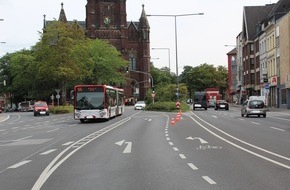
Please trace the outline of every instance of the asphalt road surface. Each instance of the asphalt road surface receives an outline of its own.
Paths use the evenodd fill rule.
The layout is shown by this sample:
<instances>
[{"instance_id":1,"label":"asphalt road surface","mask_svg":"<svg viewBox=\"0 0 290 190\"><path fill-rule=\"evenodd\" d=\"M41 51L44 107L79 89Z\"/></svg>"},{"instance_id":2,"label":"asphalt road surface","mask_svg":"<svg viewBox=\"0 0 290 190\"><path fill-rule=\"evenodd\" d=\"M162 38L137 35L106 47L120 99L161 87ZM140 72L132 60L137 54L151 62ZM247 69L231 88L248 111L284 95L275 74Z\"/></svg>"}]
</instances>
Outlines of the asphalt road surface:
<instances>
[{"instance_id":1,"label":"asphalt road surface","mask_svg":"<svg viewBox=\"0 0 290 190\"><path fill-rule=\"evenodd\" d=\"M0 189L7 190L61 190L203 190L290 190L290 112L280 111L268 112L266 118L253 117L247 118L241 117L239 108L232 108L228 111L210 109L206 110L197 110L179 114L174 113L143 111L133 110L133 107L126 107L125 114L105 122L89 122L82 124L78 120L74 120L72 114L57 115L34 117L32 112L22 113L9 113L8 117L0 123Z\"/></svg>"}]
</instances>

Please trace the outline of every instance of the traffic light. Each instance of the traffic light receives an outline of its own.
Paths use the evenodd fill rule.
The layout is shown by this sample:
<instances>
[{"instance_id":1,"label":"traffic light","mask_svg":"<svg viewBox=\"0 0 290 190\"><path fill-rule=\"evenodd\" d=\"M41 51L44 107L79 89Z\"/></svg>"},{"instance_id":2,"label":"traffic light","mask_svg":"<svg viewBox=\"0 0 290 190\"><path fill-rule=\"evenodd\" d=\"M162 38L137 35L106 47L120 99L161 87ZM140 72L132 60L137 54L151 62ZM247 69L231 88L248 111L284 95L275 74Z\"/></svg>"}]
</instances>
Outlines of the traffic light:
<instances>
[{"instance_id":1,"label":"traffic light","mask_svg":"<svg viewBox=\"0 0 290 190\"><path fill-rule=\"evenodd\" d=\"M152 86L152 93L155 93L154 88L154 86Z\"/></svg>"}]
</instances>

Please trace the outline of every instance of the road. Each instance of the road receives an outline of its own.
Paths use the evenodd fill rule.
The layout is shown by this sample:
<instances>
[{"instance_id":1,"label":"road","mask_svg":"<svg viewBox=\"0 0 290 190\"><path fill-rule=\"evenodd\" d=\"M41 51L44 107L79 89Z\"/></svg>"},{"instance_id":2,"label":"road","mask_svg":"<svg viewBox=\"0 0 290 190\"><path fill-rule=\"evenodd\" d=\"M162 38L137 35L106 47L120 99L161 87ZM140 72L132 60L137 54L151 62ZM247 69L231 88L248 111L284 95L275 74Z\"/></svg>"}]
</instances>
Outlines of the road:
<instances>
[{"instance_id":1,"label":"road","mask_svg":"<svg viewBox=\"0 0 290 190\"><path fill-rule=\"evenodd\" d=\"M261 190L290 190L290 112L284 112L280 111L268 112L266 118L251 117L247 118L241 117L239 108L231 107L229 111L217 111L213 109L192 111L181 114L179 121L176 120L177 113L154 112L148 111L136 111L131 107L127 107L124 115L105 122L90 122L82 124L70 114L34 117L32 113L9 113L9 118L0 122L0 190L25 190L32 189L53 190L57 189L68 190L90 189L107 190L166 190L170 189L187 190L201 190L205 189L224 190L242 189Z\"/></svg>"}]
</instances>

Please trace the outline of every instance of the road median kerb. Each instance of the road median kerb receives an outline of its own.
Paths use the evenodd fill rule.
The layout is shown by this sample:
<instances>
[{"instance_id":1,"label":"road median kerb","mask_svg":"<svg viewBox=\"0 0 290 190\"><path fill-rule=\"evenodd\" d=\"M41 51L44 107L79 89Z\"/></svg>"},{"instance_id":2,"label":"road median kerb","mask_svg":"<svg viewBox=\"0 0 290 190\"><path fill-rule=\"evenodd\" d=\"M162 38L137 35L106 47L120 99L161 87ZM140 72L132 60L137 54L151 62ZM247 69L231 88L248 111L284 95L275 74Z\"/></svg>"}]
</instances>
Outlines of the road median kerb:
<instances>
[{"instance_id":1,"label":"road median kerb","mask_svg":"<svg viewBox=\"0 0 290 190\"><path fill-rule=\"evenodd\" d=\"M0 122L6 121L9 117L9 114L3 113L1 113L0 116Z\"/></svg>"}]
</instances>

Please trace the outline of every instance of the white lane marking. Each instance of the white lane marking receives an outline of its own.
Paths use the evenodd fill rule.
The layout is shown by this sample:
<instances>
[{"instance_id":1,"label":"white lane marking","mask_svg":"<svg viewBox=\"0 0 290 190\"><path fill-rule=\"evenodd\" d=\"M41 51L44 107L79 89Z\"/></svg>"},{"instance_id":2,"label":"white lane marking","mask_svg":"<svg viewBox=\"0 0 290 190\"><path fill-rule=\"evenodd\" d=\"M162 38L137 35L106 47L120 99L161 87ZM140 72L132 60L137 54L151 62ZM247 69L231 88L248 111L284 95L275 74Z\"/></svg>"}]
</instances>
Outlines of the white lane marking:
<instances>
[{"instance_id":1,"label":"white lane marking","mask_svg":"<svg viewBox=\"0 0 290 190\"><path fill-rule=\"evenodd\" d=\"M217 183L210 178L211 177L206 176L202 176L208 183L212 185L213 185Z\"/></svg>"},{"instance_id":2,"label":"white lane marking","mask_svg":"<svg viewBox=\"0 0 290 190\"><path fill-rule=\"evenodd\" d=\"M67 146L73 143L74 143L74 141L70 141L61 145L63 146Z\"/></svg>"},{"instance_id":3,"label":"white lane marking","mask_svg":"<svg viewBox=\"0 0 290 190\"><path fill-rule=\"evenodd\" d=\"M171 139L168 137L165 139L169 141Z\"/></svg>"},{"instance_id":4,"label":"white lane marking","mask_svg":"<svg viewBox=\"0 0 290 190\"><path fill-rule=\"evenodd\" d=\"M57 129L54 129L46 132L48 133L60 130L58 127Z\"/></svg>"},{"instance_id":5,"label":"white lane marking","mask_svg":"<svg viewBox=\"0 0 290 190\"><path fill-rule=\"evenodd\" d=\"M26 164L32 161L30 160L25 160L21 162L20 162L9 167L7 168L10 169L14 169Z\"/></svg>"},{"instance_id":6,"label":"white lane marking","mask_svg":"<svg viewBox=\"0 0 290 190\"><path fill-rule=\"evenodd\" d=\"M5 130L5 129L1 129L0 132L6 131Z\"/></svg>"},{"instance_id":7,"label":"white lane marking","mask_svg":"<svg viewBox=\"0 0 290 190\"><path fill-rule=\"evenodd\" d=\"M19 141L27 139L32 137L33 136L29 136L25 137L15 140L13 141Z\"/></svg>"},{"instance_id":8,"label":"white lane marking","mask_svg":"<svg viewBox=\"0 0 290 190\"><path fill-rule=\"evenodd\" d=\"M174 144L171 142L169 142L169 145L173 146Z\"/></svg>"},{"instance_id":9,"label":"white lane marking","mask_svg":"<svg viewBox=\"0 0 290 190\"><path fill-rule=\"evenodd\" d=\"M244 121L246 119L239 118L239 120Z\"/></svg>"},{"instance_id":10,"label":"white lane marking","mask_svg":"<svg viewBox=\"0 0 290 190\"><path fill-rule=\"evenodd\" d=\"M20 127L13 127L10 129L18 129Z\"/></svg>"},{"instance_id":11,"label":"white lane marking","mask_svg":"<svg viewBox=\"0 0 290 190\"><path fill-rule=\"evenodd\" d=\"M174 151L178 151L180 150L176 147L173 147Z\"/></svg>"},{"instance_id":12,"label":"white lane marking","mask_svg":"<svg viewBox=\"0 0 290 190\"><path fill-rule=\"evenodd\" d=\"M166 134L164 135L167 137L170 135Z\"/></svg>"},{"instance_id":13,"label":"white lane marking","mask_svg":"<svg viewBox=\"0 0 290 190\"><path fill-rule=\"evenodd\" d=\"M213 115L211 116L214 118L219 118L217 116Z\"/></svg>"},{"instance_id":14,"label":"white lane marking","mask_svg":"<svg viewBox=\"0 0 290 190\"><path fill-rule=\"evenodd\" d=\"M270 117L268 118L272 118L286 121L290 121L290 119L281 118L277 117Z\"/></svg>"},{"instance_id":15,"label":"white lane marking","mask_svg":"<svg viewBox=\"0 0 290 190\"><path fill-rule=\"evenodd\" d=\"M187 163L190 168L194 170L198 170L198 168L192 163Z\"/></svg>"},{"instance_id":16,"label":"white lane marking","mask_svg":"<svg viewBox=\"0 0 290 190\"><path fill-rule=\"evenodd\" d=\"M103 132L99 134L99 131L90 134L74 143L68 147L56 156L43 171L34 184L31 190L39 190L56 169L63 163L67 160L75 153L86 145L98 138L129 121L132 117L133 116L139 113L138 111L136 114L134 114L130 117L125 118L104 128L103 127ZM80 145L76 147L77 144L82 142L86 142ZM67 153L66 155L63 154Z\"/></svg>"},{"instance_id":17,"label":"white lane marking","mask_svg":"<svg viewBox=\"0 0 290 190\"><path fill-rule=\"evenodd\" d=\"M179 154L179 155L181 158L182 159L186 159L186 156L183 154Z\"/></svg>"},{"instance_id":18,"label":"white lane marking","mask_svg":"<svg viewBox=\"0 0 290 190\"><path fill-rule=\"evenodd\" d=\"M49 150L40 154L41 155L46 155L51 153L57 150L58 149L53 149Z\"/></svg>"},{"instance_id":19,"label":"white lane marking","mask_svg":"<svg viewBox=\"0 0 290 190\"><path fill-rule=\"evenodd\" d=\"M278 128L274 127L270 127L270 128L281 131L285 132L285 130Z\"/></svg>"},{"instance_id":20,"label":"white lane marking","mask_svg":"<svg viewBox=\"0 0 290 190\"><path fill-rule=\"evenodd\" d=\"M123 153L127 154L125 153L131 153L132 147L132 142L124 142L126 145L127 143L127 145L123 152Z\"/></svg>"},{"instance_id":21,"label":"white lane marking","mask_svg":"<svg viewBox=\"0 0 290 190\"><path fill-rule=\"evenodd\" d=\"M257 125L262 125L260 123L254 122L250 122Z\"/></svg>"},{"instance_id":22,"label":"white lane marking","mask_svg":"<svg viewBox=\"0 0 290 190\"><path fill-rule=\"evenodd\" d=\"M151 118L147 120L149 121L149 122L153 120Z\"/></svg>"},{"instance_id":23,"label":"white lane marking","mask_svg":"<svg viewBox=\"0 0 290 190\"><path fill-rule=\"evenodd\" d=\"M208 142L199 137L194 137L194 138L190 136L190 137L185 138L188 140L196 140L196 139L200 141L201 144L207 144Z\"/></svg>"},{"instance_id":24,"label":"white lane marking","mask_svg":"<svg viewBox=\"0 0 290 190\"><path fill-rule=\"evenodd\" d=\"M188 116L194 121L201 127L213 135L222 140L242 150L251 154L267 161L288 169L290 169L290 166L284 164L271 159L256 153L243 147L236 144L226 139L215 133L209 129L204 126L191 116ZM263 151L267 153L283 159L290 161L290 158L283 156L265 149L259 147L244 141L225 132L216 127L202 119L192 112L200 121L202 121L216 130L231 138L236 140L242 143L257 149L261 151Z\"/></svg>"}]
</instances>

